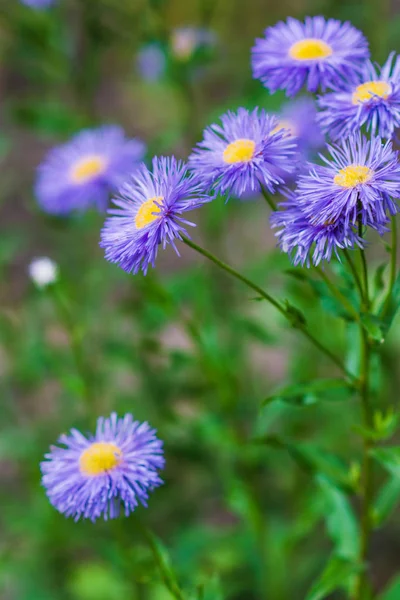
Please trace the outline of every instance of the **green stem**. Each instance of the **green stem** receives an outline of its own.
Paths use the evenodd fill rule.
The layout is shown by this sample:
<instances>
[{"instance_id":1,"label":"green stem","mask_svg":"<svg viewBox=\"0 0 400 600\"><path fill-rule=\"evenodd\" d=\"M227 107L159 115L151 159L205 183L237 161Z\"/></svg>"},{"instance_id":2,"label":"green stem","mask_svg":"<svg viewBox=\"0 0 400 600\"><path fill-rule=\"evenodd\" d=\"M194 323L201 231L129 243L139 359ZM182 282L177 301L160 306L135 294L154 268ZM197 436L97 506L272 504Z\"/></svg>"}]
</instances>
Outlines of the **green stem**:
<instances>
[{"instance_id":1,"label":"green stem","mask_svg":"<svg viewBox=\"0 0 400 600\"><path fill-rule=\"evenodd\" d=\"M360 295L361 301L365 301L364 296L364 292L360 278L357 270L348 250L344 248L343 253L348 263L354 279L355 283Z\"/></svg>"},{"instance_id":2,"label":"green stem","mask_svg":"<svg viewBox=\"0 0 400 600\"><path fill-rule=\"evenodd\" d=\"M326 274L321 267L317 266L316 269L320 276L326 284L328 288L331 292L334 297L338 300L349 314L351 314L354 319L358 322L360 322L360 317L356 310L348 300L332 282Z\"/></svg>"},{"instance_id":3,"label":"green stem","mask_svg":"<svg viewBox=\"0 0 400 600\"><path fill-rule=\"evenodd\" d=\"M263 196L267 203L273 211L276 211L277 210L277 206L275 202L271 196L265 188L265 187L261 185L261 191Z\"/></svg>"},{"instance_id":4,"label":"green stem","mask_svg":"<svg viewBox=\"0 0 400 600\"><path fill-rule=\"evenodd\" d=\"M83 394L87 404L87 408L91 408L94 406L95 398L93 383L88 370L81 342L81 338L71 314L64 296L59 288L59 284L56 284L51 290L54 303L63 324L68 334L70 342L70 346L75 365L76 370L82 384Z\"/></svg>"},{"instance_id":5,"label":"green stem","mask_svg":"<svg viewBox=\"0 0 400 600\"><path fill-rule=\"evenodd\" d=\"M300 330L303 334L315 347L329 358L347 377L354 382L354 376L348 372L342 362L327 348L320 343L308 330L305 324L299 321L295 323L286 308L261 288L229 265L223 262L215 256L192 241L182 235L182 241L188 246L211 261L219 267L246 285L253 290L278 310L296 329Z\"/></svg>"},{"instance_id":6,"label":"green stem","mask_svg":"<svg viewBox=\"0 0 400 600\"><path fill-rule=\"evenodd\" d=\"M391 248L390 273L389 285L384 305L384 312L386 312L390 305L393 289L396 280L397 262L397 227L396 218L392 216L391 225L392 223L391 234L392 241Z\"/></svg>"}]
</instances>

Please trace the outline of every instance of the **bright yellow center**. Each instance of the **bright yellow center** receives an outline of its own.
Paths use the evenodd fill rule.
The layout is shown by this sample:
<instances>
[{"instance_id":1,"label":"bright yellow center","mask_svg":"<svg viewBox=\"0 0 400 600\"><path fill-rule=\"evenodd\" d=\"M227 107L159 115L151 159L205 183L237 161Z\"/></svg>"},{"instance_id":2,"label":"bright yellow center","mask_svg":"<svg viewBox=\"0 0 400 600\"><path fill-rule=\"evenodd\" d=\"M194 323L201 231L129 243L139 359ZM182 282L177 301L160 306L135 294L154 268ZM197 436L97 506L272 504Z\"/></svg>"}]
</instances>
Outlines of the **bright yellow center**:
<instances>
[{"instance_id":1,"label":"bright yellow center","mask_svg":"<svg viewBox=\"0 0 400 600\"><path fill-rule=\"evenodd\" d=\"M135 217L135 224L137 229L141 229L145 227L157 219L161 209L156 203L161 204L163 200L163 196L156 196L158 197L153 197L145 201L139 208L137 213Z\"/></svg>"},{"instance_id":2,"label":"bright yellow center","mask_svg":"<svg viewBox=\"0 0 400 600\"><path fill-rule=\"evenodd\" d=\"M97 476L109 471L116 467L122 461L122 452L116 445L110 442L96 442L83 451L79 459L79 464L80 470L84 475L91 476Z\"/></svg>"},{"instance_id":3,"label":"bright yellow center","mask_svg":"<svg viewBox=\"0 0 400 600\"><path fill-rule=\"evenodd\" d=\"M372 100L377 100L380 98L386 99L391 92L391 85L384 81L371 81L362 84L357 87L352 96L352 102L354 105L361 104L368 102Z\"/></svg>"},{"instance_id":4,"label":"bright yellow center","mask_svg":"<svg viewBox=\"0 0 400 600\"><path fill-rule=\"evenodd\" d=\"M296 42L290 47L289 52L290 57L297 60L302 61L317 60L326 58L332 55L333 49L327 43L320 39L314 38L305 38L307 39L300 40Z\"/></svg>"},{"instance_id":5,"label":"bright yellow center","mask_svg":"<svg viewBox=\"0 0 400 600\"><path fill-rule=\"evenodd\" d=\"M83 158L77 162L73 167L71 171L71 177L74 182L78 184L85 183L90 180L102 173L103 173L106 167L106 162L103 157L94 155Z\"/></svg>"},{"instance_id":6,"label":"bright yellow center","mask_svg":"<svg viewBox=\"0 0 400 600\"><path fill-rule=\"evenodd\" d=\"M334 183L342 187L346 188L350 188L355 187L360 184L364 184L370 180L374 172L369 167L362 165L351 165L342 169L338 172L334 178Z\"/></svg>"},{"instance_id":7,"label":"bright yellow center","mask_svg":"<svg viewBox=\"0 0 400 600\"><path fill-rule=\"evenodd\" d=\"M223 153L223 159L225 163L229 164L233 164L243 162L249 162L253 158L255 149L255 141L248 139L238 139L228 145L225 149Z\"/></svg>"},{"instance_id":8,"label":"bright yellow center","mask_svg":"<svg viewBox=\"0 0 400 600\"><path fill-rule=\"evenodd\" d=\"M277 126L271 131L271 134L274 134L284 129L288 131L288 135L295 136L296 134L296 129L293 123L287 120L283 119L279 121Z\"/></svg>"}]
</instances>

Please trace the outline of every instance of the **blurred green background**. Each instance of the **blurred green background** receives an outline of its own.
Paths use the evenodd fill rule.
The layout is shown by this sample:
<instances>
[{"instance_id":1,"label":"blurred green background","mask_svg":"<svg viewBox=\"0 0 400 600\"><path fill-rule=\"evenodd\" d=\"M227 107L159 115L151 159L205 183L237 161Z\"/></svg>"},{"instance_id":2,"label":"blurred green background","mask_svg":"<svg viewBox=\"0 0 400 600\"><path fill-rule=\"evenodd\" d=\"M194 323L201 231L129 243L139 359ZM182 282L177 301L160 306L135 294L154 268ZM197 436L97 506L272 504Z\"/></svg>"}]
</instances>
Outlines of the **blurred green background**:
<instances>
[{"instance_id":1,"label":"blurred green background","mask_svg":"<svg viewBox=\"0 0 400 600\"><path fill-rule=\"evenodd\" d=\"M332 479L352 474L348 456L358 452L358 442L351 429L358 409L352 400L319 403L313 398L273 403L261 410L260 403L282 385L338 374L276 316L274 311L183 247L179 259L170 248L160 254L156 270L146 276L129 276L105 261L97 240L105 216L93 212L63 219L51 218L40 212L32 192L36 168L47 150L85 127L114 122L147 142L149 154L174 154L185 159L204 128L228 108L261 106L276 111L284 99L280 94L271 97L250 74L250 50L256 37L279 19L317 14L351 21L369 37L374 59L384 60L390 50L399 50L400 19L395 2L368 0L364 2L324 0L249 0L242 2L227 0L61 0L48 10L30 9L16 0L0 0L0 504L0 596L1 600L170 600L134 519L94 524L67 520L50 506L40 485L39 462L51 443L72 426L91 431L98 415L129 412L157 427L166 451L165 485L153 494L148 509L139 508L135 516L152 528L163 541L189 599L220 600L301 600L328 556L342 510ZM343 353L345 335L352 335L335 316L335 307L322 307L319 295L284 272L291 266L276 249L263 201L231 201L216 201L195 214L195 239L272 291L304 308L311 325L338 354ZM381 590L399 567L400 518L395 514L373 539L374 583ZM62 290L69 303L71 323L62 322L49 292L34 289L27 272L31 259L45 254L60 264ZM400 331L396 325L384 351L383 370L376 369L375 392L384 405L398 396L400 381L398 366ZM183 59L173 54L170 41L175 28L193 25L211 29L216 36L213 46ZM156 81L147 81L138 71L137 58L144 45L156 42L166 55L166 72ZM256 436L273 436L298 443L297 455L278 445L249 443ZM77 339L83 353L86 389L74 360L71 335ZM323 480L314 477L315 468L325 459L331 476ZM374 246L368 251L373 265L380 264L385 251ZM324 525L327 512L332 516L327 533ZM344 462L330 458L335 452Z\"/></svg>"}]
</instances>

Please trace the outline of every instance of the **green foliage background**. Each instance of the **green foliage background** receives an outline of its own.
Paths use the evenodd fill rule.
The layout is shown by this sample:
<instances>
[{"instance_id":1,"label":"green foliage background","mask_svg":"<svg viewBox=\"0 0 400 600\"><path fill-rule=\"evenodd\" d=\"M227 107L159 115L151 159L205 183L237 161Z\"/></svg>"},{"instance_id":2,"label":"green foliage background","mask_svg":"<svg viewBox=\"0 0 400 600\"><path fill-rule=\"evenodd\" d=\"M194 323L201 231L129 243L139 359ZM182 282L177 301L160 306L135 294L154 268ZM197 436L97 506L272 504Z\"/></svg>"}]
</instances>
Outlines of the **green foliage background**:
<instances>
[{"instance_id":1,"label":"green foliage background","mask_svg":"<svg viewBox=\"0 0 400 600\"><path fill-rule=\"evenodd\" d=\"M250 76L250 47L265 27L283 18L317 14L350 20L368 35L375 60L384 59L390 50L399 50L400 19L395 4L377 0L343 2L331 0L234 1L230 0L62 0L50 11L34 11L13 0L0 0L0 418L0 597L5 600L165 600L172 598L162 582L137 522L146 523L163 541L188 600L315 600L331 596L307 591L333 548L343 562L332 566L341 574L354 554L357 503L344 494L357 482L357 465L349 457L358 457L361 440L353 430L360 408L348 390L334 386L338 374L269 307L184 248L180 259L168 249L148 276L129 276L105 261L97 243L104 216L92 213L60 220L40 213L33 196L34 170L48 149L83 128L106 122L122 124L128 133L145 139L151 154L173 153L185 158L204 127L228 108L261 106L277 111L284 97L271 96ZM40 485L39 461L58 435L72 427L92 430L98 415L129 412L157 427L166 451L165 485L153 494L148 509L140 508L133 518L95 524L66 520L50 506ZM345 336L349 334L354 350L346 359L351 370L358 361L358 332L337 319L338 308L324 289L306 285L291 274L289 261L276 250L265 203L219 200L197 212L195 239L251 276L257 283L302 307L311 326L338 355L344 355ZM166 47L173 27L192 24L210 26L219 39L214 52L185 65L170 58L166 76L157 83L142 82L135 69L135 55L144 43L157 40ZM395 476L376 506L383 524L372 540L373 584L382 591L399 568L400 520L392 508L400 490ZM374 393L383 408L398 402L400 329L396 322L373 374ZM51 294L33 289L26 272L31 258L48 254L60 264L62 291L69 304L71 323L62 322ZM71 333L83 349L84 386L71 349ZM372 243L368 255L376 268L386 257L384 248ZM321 378L334 380L315 390L309 382ZM393 588L384 600L399 600L399 587ZM383 483L387 476L382 469L378 476Z\"/></svg>"}]
</instances>

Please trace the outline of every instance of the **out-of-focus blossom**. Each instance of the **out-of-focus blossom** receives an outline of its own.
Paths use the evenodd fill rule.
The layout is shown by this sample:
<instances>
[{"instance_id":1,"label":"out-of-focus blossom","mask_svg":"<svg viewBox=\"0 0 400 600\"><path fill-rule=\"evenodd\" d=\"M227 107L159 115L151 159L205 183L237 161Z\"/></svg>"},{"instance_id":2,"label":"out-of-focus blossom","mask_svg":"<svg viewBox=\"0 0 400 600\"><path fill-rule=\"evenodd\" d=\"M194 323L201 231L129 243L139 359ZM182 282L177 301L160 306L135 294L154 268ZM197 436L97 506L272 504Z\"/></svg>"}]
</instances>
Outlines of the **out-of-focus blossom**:
<instances>
[{"instance_id":1,"label":"out-of-focus blossom","mask_svg":"<svg viewBox=\"0 0 400 600\"><path fill-rule=\"evenodd\" d=\"M51 150L38 169L35 191L37 199L42 209L53 214L65 215L73 211L83 211L94 205L100 210L106 209L110 192L118 186L128 173L132 173L143 157L145 152L145 146L143 142L137 139L127 139L122 128L115 126L104 126L98 129L82 131L65 144Z\"/></svg>"},{"instance_id":2,"label":"out-of-focus blossom","mask_svg":"<svg viewBox=\"0 0 400 600\"><path fill-rule=\"evenodd\" d=\"M39 257L33 259L30 264L28 269L29 275L34 284L39 288L44 288L53 283L57 280L58 272L58 266L53 260L48 257Z\"/></svg>"},{"instance_id":3,"label":"out-of-focus blossom","mask_svg":"<svg viewBox=\"0 0 400 600\"><path fill-rule=\"evenodd\" d=\"M279 129L285 129L296 139L299 149L304 154L309 154L321 147L324 143L324 138L317 120L317 114L316 105L313 99L309 98L299 98L284 105L277 116Z\"/></svg>"},{"instance_id":4,"label":"out-of-focus blossom","mask_svg":"<svg viewBox=\"0 0 400 600\"><path fill-rule=\"evenodd\" d=\"M176 59L184 62L190 60L197 50L214 46L216 42L216 36L214 32L204 28L187 26L176 28L172 33L170 41L171 52Z\"/></svg>"},{"instance_id":5,"label":"out-of-focus blossom","mask_svg":"<svg viewBox=\"0 0 400 600\"><path fill-rule=\"evenodd\" d=\"M166 57L161 47L157 43L152 43L144 46L140 49L136 57L136 63L138 72L143 80L151 82L155 82L161 79L165 72L166 66Z\"/></svg>"},{"instance_id":6,"label":"out-of-focus blossom","mask_svg":"<svg viewBox=\"0 0 400 600\"><path fill-rule=\"evenodd\" d=\"M21 3L27 6L40 9L49 7L55 3L55 0L20 0Z\"/></svg>"}]
</instances>

